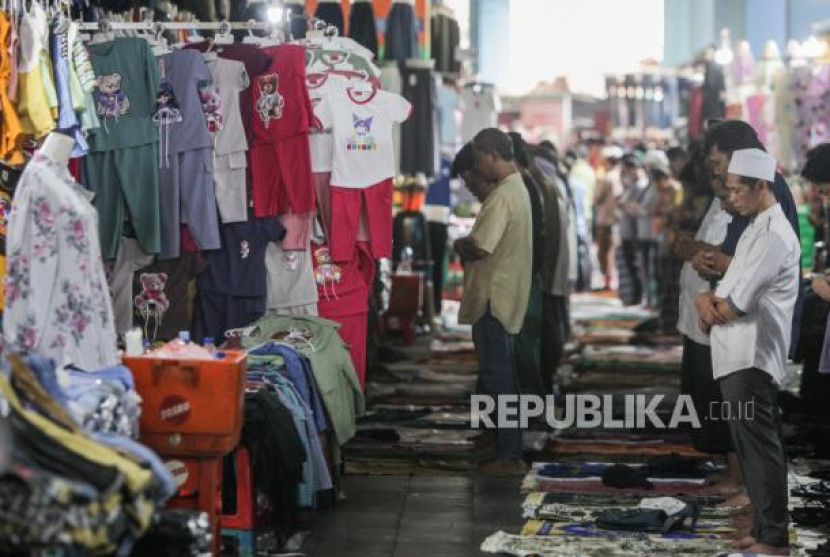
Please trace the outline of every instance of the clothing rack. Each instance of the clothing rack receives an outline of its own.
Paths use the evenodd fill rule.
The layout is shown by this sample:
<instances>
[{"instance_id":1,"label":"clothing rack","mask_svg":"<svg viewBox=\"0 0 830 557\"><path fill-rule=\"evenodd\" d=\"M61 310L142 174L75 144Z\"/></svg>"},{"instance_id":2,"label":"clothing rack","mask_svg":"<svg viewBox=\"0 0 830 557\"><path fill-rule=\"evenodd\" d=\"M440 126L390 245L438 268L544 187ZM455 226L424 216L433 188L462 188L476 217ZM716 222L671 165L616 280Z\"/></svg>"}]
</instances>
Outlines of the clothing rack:
<instances>
[{"instance_id":1,"label":"clothing rack","mask_svg":"<svg viewBox=\"0 0 830 557\"><path fill-rule=\"evenodd\" d=\"M275 24L255 21L241 22L154 22L150 21L142 22L114 22L106 20L80 23L80 31L150 31L159 32L169 30L216 30L224 32L252 30L271 30L280 24Z\"/></svg>"}]
</instances>

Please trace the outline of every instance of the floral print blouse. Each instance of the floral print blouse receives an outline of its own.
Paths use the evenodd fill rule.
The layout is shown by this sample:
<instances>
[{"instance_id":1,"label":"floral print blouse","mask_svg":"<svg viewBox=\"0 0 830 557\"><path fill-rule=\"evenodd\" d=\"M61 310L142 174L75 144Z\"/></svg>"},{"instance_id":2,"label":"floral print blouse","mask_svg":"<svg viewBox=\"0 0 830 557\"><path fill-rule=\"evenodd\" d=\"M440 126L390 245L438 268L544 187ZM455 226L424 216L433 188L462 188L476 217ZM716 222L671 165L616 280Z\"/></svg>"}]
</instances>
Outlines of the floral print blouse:
<instances>
[{"instance_id":1,"label":"floral print blouse","mask_svg":"<svg viewBox=\"0 0 830 557\"><path fill-rule=\"evenodd\" d=\"M6 350L36 352L54 359L58 366L73 365L81 369L92 371L117 364L116 337L111 300L104 271L98 235L98 215L90 201L88 192L75 183L66 168L42 155L36 155L27 166L17 186L9 219L7 240L8 268L5 282L6 310L3 316L3 331Z\"/></svg>"}]
</instances>

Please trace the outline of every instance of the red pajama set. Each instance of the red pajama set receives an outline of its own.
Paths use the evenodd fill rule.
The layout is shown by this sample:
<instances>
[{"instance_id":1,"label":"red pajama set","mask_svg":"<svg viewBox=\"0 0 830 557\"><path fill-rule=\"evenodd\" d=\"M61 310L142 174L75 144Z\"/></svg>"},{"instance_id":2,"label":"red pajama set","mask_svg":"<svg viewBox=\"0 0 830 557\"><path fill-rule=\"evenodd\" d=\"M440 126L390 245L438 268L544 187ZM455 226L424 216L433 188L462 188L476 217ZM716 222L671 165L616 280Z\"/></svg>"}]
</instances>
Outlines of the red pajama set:
<instances>
[{"instance_id":1,"label":"red pajama set","mask_svg":"<svg viewBox=\"0 0 830 557\"><path fill-rule=\"evenodd\" d=\"M394 126L406 120L411 112L411 104L401 96L377 89L367 83L346 85L342 91L328 95L313 109L320 128L332 130L332 166L330 183L328 189L324 178L317 177L316 186L321 197L321 207L333 261L344 262L353 260L358 252L356 247L362 216L365 211L368 228L369 251L374 259L392 257L392 212L393 178L396 174L394 159L392 134ZM330 192L327 200L325 193L327 188Z\"/></svg>"},{"instance_id":2,"label":"red pajama set","mask_svg":"<svg viewBox=\"0 0 830 557\"><path fill-rule=\"evenodd\" d=\"M305 82L305 52L303 47L298 45L281 45L262 49L273 60L268 70L252 79L253 123L253 143L249 153L252 179L254 213L257 218L288 214L308 214L313 212L315 207L315 189L311 171L308 132L314 122L314 116Z\"/></svg>"},{"instance_id":3,"label":"red pajama set","mask_svg":"<svg viewBox=\"0 0 830 557\"><path fill-rule=\"evenodd\" d=\"M319 315L341 324L339 334L347 346L362 387L365 387L366 373L366 353L368 301L370 289L373 283L375 267L368 243L359 241L355 247L356 256L347 262L339 263L333 261L327 245L312 242L311 247L314 275L317 285Z\"/></svg>"}]
</instances>

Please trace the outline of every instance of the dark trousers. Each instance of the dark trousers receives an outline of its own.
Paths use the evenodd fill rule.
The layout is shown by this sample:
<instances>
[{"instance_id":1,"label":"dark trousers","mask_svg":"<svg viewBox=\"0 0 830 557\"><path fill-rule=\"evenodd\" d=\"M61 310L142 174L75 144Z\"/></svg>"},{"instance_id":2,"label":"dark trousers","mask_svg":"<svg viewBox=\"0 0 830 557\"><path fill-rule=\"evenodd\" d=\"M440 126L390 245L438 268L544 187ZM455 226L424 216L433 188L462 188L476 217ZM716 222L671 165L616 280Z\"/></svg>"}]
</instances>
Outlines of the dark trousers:
<instances>
[{"instance_id":1,"label":"dark trousers","mask_svg":"<svg viewBox=\"0 0 830 557\"><path fill-rule=\"evenodd\" d=\"M693 447L702 452L713 454L724 454L734 450L728 421L719 419L722 405L722 398L720 386L713 376L713 366L710 346L699 344L684 335L681 371L681 393L691 396L701 427L690 430Z\"/></svg>"},{"instance_id":2,"label":"dark trousers","mask_svg":"<svg viewBox=\"0 0 830 557\"><path fill-rule=\"evenodd\" d=\"M569 335L569 326L566 300L564 296L555 296L544 292L542 302L543 306L542 325L541 375L546 394L553 394L553 378L561 362L564 352L564 346Z\"/></svg>"},{"instance_id":3,"label":"dark trousers","mask_svg":"<svg viewBox=\"0 0 830 557\"><path fill-rule=\"evenodd\" d=\"M597 227L596 242L597 242L598 258L600 269L604 279L606 288L610 288L613 264L613 227L602 225Z\"/></svg>"},{"instance_id":4,"label":"dark trousers","mask_svg":"<svg viewBox=\"0 0 830 557\"><path fill-rule=\"evenodd\" d=\"M436 222L429 222L429 235L431 246L431 250L433 265L433 272L434 302L436 315L441 315L445 269L445 257L448 238L448 225Z\"/></svg>"},{"instance_id":5,"label":"dark trousers","mask_svg":"<svg viewBox=\"0 0 830 557\"><path fill-rule=\"evenodd\" d=\"M643 293L642 274L640 269L637 245L637 241L625 239L621 243L621 249L623 257L623 261L626 268L625 272L630 283L630 296L622 301L628 305L641 303Z\"/></svg>"},{"instance_id":6,"label":"dark trousers","mask_svg":"<svg viewBox=\"0 0 830 557\"><path fill-rule=\"evenodd\" d=\"M473 324L473 338L479 365L478 392L498 398L499 395L514 395L520 393L515 366L514 337L507 332L499 320L494 317L488 308L487 312ZM522 437L521 430L517 428L497 428L496 433L498 457L504 459L516 459L522 457ZM498 399L496 399L496 408L498 408Z\"/></svg>"},{"instance_id":7,"label":"dark trousers","mask_svg":"<svg viewBox=\"0 0 830 557\"><path fill-rule=\"evenodd\" d=\"M541 285L541 280L540 276L534 276L532 281L527 310L521 332L515 337L516 369L521 394L529 394L544 395L546 387L542 380L541 358L543 323L543 307Z\"/></svg>"},{"instance_id":8,"label":"dark trousers","mask_svg":"<svg viewBox=\"0 0 830 557\"><path fill-rule=\"evenodd\" d=\"M750 368L732 373L719 380L723 399L730 409L732 416L729 425L748 495L754 507L755 517L752 535L758 542L776 547L788 547L788 505L787 460L779 434L780 418L777 400L778 390L770 375L758 368ZM754 403L754 412L750 415L737 416L739 410L748 410L748 402Z\"/></svg>"},{"instance_id":9,"label":"dark trousers","mask_svg":"<svg viewBox=\"0 0 830 557\"><path fill-rule=\"evenodd\" d=\"M655 261L656 243L652 240L637 240L637 253L639 273L639 280L646 303L651 306L656 306L658 302L656 295L657 291L656 268Z\"/></svg>"}]
</instances>

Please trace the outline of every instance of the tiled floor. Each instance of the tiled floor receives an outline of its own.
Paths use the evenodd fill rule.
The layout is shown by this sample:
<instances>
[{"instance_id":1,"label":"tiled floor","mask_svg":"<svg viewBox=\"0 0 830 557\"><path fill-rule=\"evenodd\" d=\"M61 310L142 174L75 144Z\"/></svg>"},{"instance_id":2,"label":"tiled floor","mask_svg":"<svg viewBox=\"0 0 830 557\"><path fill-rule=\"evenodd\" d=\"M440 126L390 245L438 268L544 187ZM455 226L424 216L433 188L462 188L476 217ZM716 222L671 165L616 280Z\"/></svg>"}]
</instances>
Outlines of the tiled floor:
<instances>
[{"instance_id":1,"label":"tiled floor","mask_svg":"<svg viewBox=\"0 0 830 557\"><path fill-rule=\"evenodd\" d=\"M488 478L421 476L351 476L344 481L347 499L322 515L311 527L311 533L304 546L306 555L317 557L467 557L483 555L478 549L482 540L500 528L515 533L521 527L520 506L523 497L519 492L520 478Z\"/></svg>"}]
</instances>

